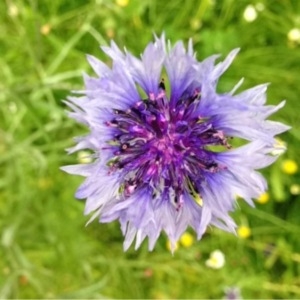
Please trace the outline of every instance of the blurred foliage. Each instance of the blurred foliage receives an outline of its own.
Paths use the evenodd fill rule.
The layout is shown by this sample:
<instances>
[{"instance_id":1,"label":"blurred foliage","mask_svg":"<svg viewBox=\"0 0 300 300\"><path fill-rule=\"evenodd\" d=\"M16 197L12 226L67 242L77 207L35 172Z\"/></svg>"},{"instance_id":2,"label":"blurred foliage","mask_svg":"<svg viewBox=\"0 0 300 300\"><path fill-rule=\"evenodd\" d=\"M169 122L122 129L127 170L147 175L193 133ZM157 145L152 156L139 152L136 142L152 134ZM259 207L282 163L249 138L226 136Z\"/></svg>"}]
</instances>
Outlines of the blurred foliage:
<instances>
[{"instance_id":1,"label":"blurred foliage","mask_svg":"<svg viewBox=\"0 0 300 300\"><path fill-rule=\"evenodd\" d=\"M300 292L300 198L300 176L298 170L288 173L283 166L288 158L299 165L300 116L299 105L300 38L297 33L300 29L300 2L296 0L224 1L211 0L169 1L147 0L75 0L2 0L0 4L0 162L0 298L223 298L225 287L239 287L243 298L300 298ZM199 60L215 53L227 54L232 48L241 47L240 54L219 84L220 91L230 90L240 78L246 77L242 89L269 81L268 102L274 105L286 98L287 104L274 118L294 127L280 137L289 148L273 166L264 172L270 185L269 198L264 204L258 203L255 209L238 202L240 209L233 215L238 224L251 228L251 235L245 238L237 237L211 228L201 241L188 246L180 245L173 257L168 250L165 237L161 237L154 251L148 254L146 242L139 251L130 250L124 254L122 250L122 237L117 223L99 225L95 222L85 228L88 217L82 217L83 203L74 200L74 192L82 179L64 174L59 170L60 166L76 162L76 154L68 158L63 150L73 144L72 137L83 133L84 129L66 117L62 101L73 89L82 89L82 72L93 73L86 62L85 53L92 54L107 62L107 58L99 51L99 44L104 45L112 39L138 56L154 34L164 32L172 42L181 39L186 42L192 36ZM219 248L225 255L226 263L221 269L210 269L204 264L211 252Z\"/></svg>"}]
</instances>

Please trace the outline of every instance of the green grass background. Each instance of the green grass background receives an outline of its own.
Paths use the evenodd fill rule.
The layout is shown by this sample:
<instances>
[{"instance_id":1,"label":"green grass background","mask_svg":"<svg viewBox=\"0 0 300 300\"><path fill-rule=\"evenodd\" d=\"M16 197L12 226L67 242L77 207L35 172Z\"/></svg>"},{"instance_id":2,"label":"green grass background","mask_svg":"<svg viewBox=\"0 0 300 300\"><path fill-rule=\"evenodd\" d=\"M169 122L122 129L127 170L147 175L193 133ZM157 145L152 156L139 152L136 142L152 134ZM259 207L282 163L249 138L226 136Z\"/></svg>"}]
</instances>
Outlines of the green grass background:
<instances>
[{"instance_id":1,"label":"green grass background","mask_svg":"<svg viewBox=\"0 0 300 300\"><path fill-rule=\"evenodd\" d=\"M299 163L300 117L300 43L288 41L287 34L293 28L300 27L300 0L262 0L258 1L232 0L193 0L185 1L131 0L124 8L112 0L1 0L0 5L0 298L222 298L226 286L240 287L243 298L300 298L300 196L290 194L290 185L300 183L300 174L287 175L282 172L281 164L284 159L292 159ZM74 144L72 138L87 131L67 118L63 101L72 90L83 88L82 71L93 74L85 58L86 53L92 54L107 62L107 59L99 50L99 44L104 45L112 38L138 56L152 37L153 32L159 34L164 31L171 41L193 39L199 60L215 53L227 54L232 48L241 47L240 54L220 82L219 91L229 91L241 77L246 77L242 89L266 82L271 82L268 92L268 103L277 104L283 99L287 100L286 106L272 118L290 125L294 128L280 137L288 144L288 149L271 168L265 171L270 187L270 201L253 209L241 203L238 210L233 216L237 223L249 225L252 231L251 238L244 239L210 228L203 239L188 248L180 247L172 257L166 246L166 236L161 236L154 251L149 253L146 242L137 252L131 249L125 254L122 249L122 238L118 222L100 225L96 221L85 228L88 217L83 216L84 203L74 200L74 193L83 178L67 175L59 170L59 166L78 162L76 155L67 156L64 149ZM208 269L204 262L215 248L225 253L226 265L219 270ZM253 22L248 22L242 17L246 6L262 3L264 8Z\"/></svg>"}]
</instances>

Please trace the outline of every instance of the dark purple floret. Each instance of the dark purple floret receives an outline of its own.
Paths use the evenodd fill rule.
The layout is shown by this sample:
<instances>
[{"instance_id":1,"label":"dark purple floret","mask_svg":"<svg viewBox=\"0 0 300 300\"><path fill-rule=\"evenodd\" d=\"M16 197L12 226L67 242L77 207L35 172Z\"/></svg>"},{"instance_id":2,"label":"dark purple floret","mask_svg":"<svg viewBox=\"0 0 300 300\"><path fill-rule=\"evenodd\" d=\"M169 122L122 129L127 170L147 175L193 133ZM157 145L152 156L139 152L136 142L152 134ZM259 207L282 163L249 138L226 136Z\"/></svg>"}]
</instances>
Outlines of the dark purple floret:
<instances>
[{"instance_id":1,"label":"dark purple floret","mask_svg":"<svg viewBox=\"0 0 300 300\"><path fill-rule=\"evenodd\" d=\"M151 183L155 197L158 193L175 205L177 210L181 207L183 201L182 197L185 190L192 194L196 192L200 199L199 191L207 173L215 173L225 168L214 160L214 155L210 152L208 147L214 145L220 145L231 148L222 130L216 130L208 118L196 113L198 107L201 100L201 92L197 89L189 96L184 97L171 107L170 102L166 95L163 81L160 81L158 96L139 101L125 111L114 108L114 118L104 124L114 131L114 138L108 141L109 145L102 148L112 154L109 165L111 171L120 170L124 171L123 194L127 198L138 189L143 189Z\"/></svg>"}]
</instances>

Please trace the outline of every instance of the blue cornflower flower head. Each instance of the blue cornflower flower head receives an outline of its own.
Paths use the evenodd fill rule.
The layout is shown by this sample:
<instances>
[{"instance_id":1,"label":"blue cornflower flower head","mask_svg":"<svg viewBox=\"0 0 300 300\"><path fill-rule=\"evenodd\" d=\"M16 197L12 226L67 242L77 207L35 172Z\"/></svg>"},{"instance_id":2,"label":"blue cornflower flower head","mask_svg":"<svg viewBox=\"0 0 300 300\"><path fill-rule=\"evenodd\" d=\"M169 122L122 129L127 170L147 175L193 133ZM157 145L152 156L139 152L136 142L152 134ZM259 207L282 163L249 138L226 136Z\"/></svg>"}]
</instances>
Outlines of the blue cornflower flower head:
<instances>
[{"instance_id":1,"label":"blue cornflower flower head","mask_svg":"<svg viewBox=\"0 0 300 300\"><path fill-rule=\"evenodd\" d=\"M212 56L201 62L197 61L191 39L186 50L181 40L173 46L162 36L149 43L139 59L126 50L121 51L114 42L102 49L112 60L112 68L90 55L87 59L97 75L95 78L85 75L85 90L77 92L77 97L70 97L66 103L73 110L68 115L89 128L89 134L76 139L77 145L69 150L70 153L87 149L93 151L93 163L68 166L61 168L66 172L87 177L77 191L76 198L86 199L85 214L95 213L90 220L97 218L103 223L119 220L122 232L125 237L124 247L126 251L136 237L135 248L139 247L144 239L148 236L150 251L154 248L156 242L162 231L166 233L173 249L181 236L190 225L195 231L199 240L209 224L234 233L236 224L228 214L235 209L237 195L253 206L253 201L266 191L266 180L255 170L268 166L278 158L270 154L276 142L274 136L287 130L288 126L265 119L282 107L284 102L276 106L265 106L267 85L260 85L236 95L235 91L240 86L241 82L230 92L221 94L216 92L216 86L219 79L229 66L238 52L238 49L232 50L223 62L215 63L218 55ZM230 146L230 137L237 137L247 141L246 145L236 148Z\"/></svg>"}]
</instances>

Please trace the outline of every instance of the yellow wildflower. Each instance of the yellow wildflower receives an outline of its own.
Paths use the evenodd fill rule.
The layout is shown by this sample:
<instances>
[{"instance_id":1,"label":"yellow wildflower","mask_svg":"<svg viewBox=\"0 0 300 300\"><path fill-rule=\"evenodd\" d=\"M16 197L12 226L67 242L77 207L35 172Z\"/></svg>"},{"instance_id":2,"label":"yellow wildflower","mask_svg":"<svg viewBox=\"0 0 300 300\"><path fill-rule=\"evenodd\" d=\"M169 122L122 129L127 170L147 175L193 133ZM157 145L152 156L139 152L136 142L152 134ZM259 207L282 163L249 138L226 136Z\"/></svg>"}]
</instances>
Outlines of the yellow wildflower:
<instances>
[{"instance_id":1,"label":"yellow wildflower","mask_svg":"<svg viewBox=\"0 0 300 300\"><path fill-rule=\"evenodd\" d=\"M166 246L169 251L173 252L177 250L179 246L178 247L178 243L172 244L173 243L169 240L168 239Z\"/></svg>"},{"instance_id":2,"label":"yellow wildflower","mask_svg":"<svg viewBox=\"0 0 300 300\"><path fill-rule=\"evenodd\" d=\"M257 202L261 204L264 204L268 202L270 198L269 192L268 194L267 192L262 194L256 199L256 203Z\"/></svg>"},{"instance_id":3,"label":"yellow wildflower","mask_svg":"<svg viewBox=\"0 0 300 300\"><path fill-rule=\"evenodd\" d=\"M129 4L129 0L116 0L116 4L121 7L125 7Z\"/></svg>"},{"instance_id":4,"label":"yellow wildflower","mask_svg":"<svg viewBox=\"0 0 300 300\"><path fill-rule=\"evenodd\" d=\"M46 35L48 35L50 33L51 29L51 28L50 24L44 24L40 29L41 34Z\"/></svg>"},{"instance_id":5,"label":"yellow wildflower","mask_svg":"<svg viewBox=\"0 0 300 300\"><path fill-rule=\"evenodd\" d=\"M294 174L298 171L298 167L297 163L293 160L289 159L285 159L287 160L284 160L281 166L283 172L290 175Z\"/></svg>"},{"instance_id":6,"label":"yellow wildflower","mask_svg":"<svg viewBox=\"0 0 300 300\"><path fill-rule=\"evenodd\" d=\"M180 244L181 242L182 246L187 247L185 248L191 247L194 241L194 239L193 235L187 232L183 234L180 239Z\"/></svg>"},{"instance_id":7,"label":"yellow wildflower","mask_svg":"<svg viewBox=\"0 0 300 300\"><path fill-rule=\"evenodd\" d=\"M290 187L290 193L293 195L299 195L300 193L300 185L298 184L292 184Z\"/></svg>"},{"instance_id":8,"label":"yellow wildflower","mask_svg":"<svg viewBox=\"0 0 300 300\"><path fill-rule=\"evenodd\" d=\"M243 239L247 239L251 234L251 230L248 226L244 225L240 226L237 230L237 233L239 237Z\"/></svg>"},{"instance_id":9,"label":"yellow wildflower","mask_svg":"<svg viewBox=\"0 0 300 300\"><path fill-rule=\"evenodd\" d=\"M211 253L209 258L205 263L207 267L215 269L219 269L223 267L225 263L225 255L220 250L216 250Z\"/></svg>"}]
</instances>

